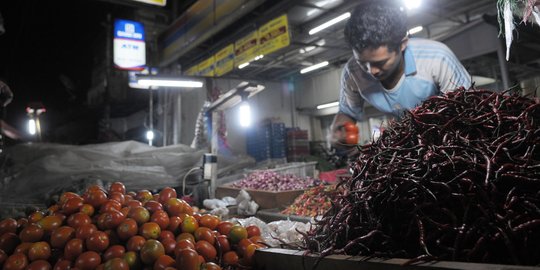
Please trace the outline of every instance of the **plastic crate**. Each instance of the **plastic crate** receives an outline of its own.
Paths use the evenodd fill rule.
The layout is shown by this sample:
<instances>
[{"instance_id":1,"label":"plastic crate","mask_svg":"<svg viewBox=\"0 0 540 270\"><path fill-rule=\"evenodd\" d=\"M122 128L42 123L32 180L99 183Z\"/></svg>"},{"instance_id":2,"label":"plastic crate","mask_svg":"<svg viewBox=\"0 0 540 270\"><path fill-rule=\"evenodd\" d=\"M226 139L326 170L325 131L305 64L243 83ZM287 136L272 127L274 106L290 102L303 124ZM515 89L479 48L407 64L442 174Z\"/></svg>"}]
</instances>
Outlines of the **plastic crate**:
<instances>
[{"instance_id":1,"label":"plastic crate","mask_svg":"<svg viewBox=\"0 0 540 270\"><path fill-rule=\"evenodd\" d=\"M286 163L282 165L278 165L274 168L259 168L254 170L246 169L246 172L249 173L261 171L271 171L282 174L290 174L295 175L301 177L308 177L306 176L312 177L315 175L315 171L317 163L315 160L311 162L296 162Z\"/></svg>"}]
</instances>

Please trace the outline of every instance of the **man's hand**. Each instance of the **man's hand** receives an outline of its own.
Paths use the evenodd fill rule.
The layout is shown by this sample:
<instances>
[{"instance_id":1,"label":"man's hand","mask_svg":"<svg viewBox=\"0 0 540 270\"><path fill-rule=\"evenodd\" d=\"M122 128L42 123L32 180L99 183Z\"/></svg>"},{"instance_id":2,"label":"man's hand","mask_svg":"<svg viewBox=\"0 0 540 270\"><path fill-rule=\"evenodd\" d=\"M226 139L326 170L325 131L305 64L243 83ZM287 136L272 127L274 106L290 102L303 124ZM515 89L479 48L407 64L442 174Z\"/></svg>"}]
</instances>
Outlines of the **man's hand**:
<instances>
[{"instance_id":1,"label":"man's hand","mask_svg":"<svg viewBox=\"0 0 540 270\"><path fill-rule=\"evenodd\" d=\"M347 150L353 148L358 142L358 130L355 125L356 121L350 117L344 114L338 113L334 119L331 128L328 138L329 143L338 150ZM351 133L351 127L354 127L354 131L353 129ZM346 131L349 130L349 132Z\"/></svg>"}]
</instances>

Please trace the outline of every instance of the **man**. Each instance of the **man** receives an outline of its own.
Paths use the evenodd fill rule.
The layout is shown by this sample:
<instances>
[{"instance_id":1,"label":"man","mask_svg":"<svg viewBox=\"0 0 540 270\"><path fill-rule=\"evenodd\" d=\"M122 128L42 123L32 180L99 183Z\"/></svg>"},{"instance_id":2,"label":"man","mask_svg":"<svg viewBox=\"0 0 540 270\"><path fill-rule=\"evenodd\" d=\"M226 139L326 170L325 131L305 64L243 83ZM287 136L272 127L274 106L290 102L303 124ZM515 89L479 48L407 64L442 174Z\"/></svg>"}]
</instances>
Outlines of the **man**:
<instances>
[{"instance_id":1,"label":"man","mask_svg":"<svg viewBox=\"0 0 540 270\"><path fill-rule=\"evenodd\" d=\"M336 147L343 146L346 136L343 127L346 122L355 122L363 119L363 110L365 101L382 112L398 117L407 109L412 109L431 96L436 95L462 87L468 88L472 85L470 76L447 46L439 42L423 39L408 38L406 16L405 12L398 6L389 1L372 1L373 3L357 6L345 28L345 38L352 48L353 56L346 64L342 73L339 111L333 120L330 142Z\"/></svg>"}]
</instances>

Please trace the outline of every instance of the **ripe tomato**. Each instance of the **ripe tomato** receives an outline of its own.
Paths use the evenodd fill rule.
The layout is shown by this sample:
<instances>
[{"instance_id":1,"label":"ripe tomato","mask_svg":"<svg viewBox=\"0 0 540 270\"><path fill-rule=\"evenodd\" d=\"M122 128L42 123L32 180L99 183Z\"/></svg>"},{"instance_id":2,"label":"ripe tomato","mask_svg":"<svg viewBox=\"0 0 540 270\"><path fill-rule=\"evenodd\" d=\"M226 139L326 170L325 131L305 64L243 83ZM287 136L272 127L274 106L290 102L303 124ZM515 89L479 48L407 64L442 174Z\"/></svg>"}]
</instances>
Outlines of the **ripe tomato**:
<instances>
[{"instance_id":1,"label":"ripe tomato","mask_svg":"<svg viewBox=\"0 0 540 270\"><path fill-rule=\"evenodd\" d=\"M51 256L51 250L50 246L47 242L41 241L42 242L37 242L33 244L32 245L28 251L28 257L30 261L33 261L41 259L46 260Z\"/></svg>"},{"instance_id":2,"label":"ripe tomato","mask_svg":"<svg viewBox=\"0 0 540 270\"><path fill-rule=\"evenodd\" d=\"M135 207L131 208L128 214L128 218L131 218L135 220L139 226L149 221L150 219L150 212L145 208L141 206L137 206L139 207Z\"/></svg>"},{"instance_id":3,"label":"ripe tomato","mask_svg":"<svg viewBox=\"0 0 540 270\"><path fill-rule=\"evenodd\" d=\"M67 270L71 269L71 261L64 259L59 259L55 264L53 270Z\"/></svg>"},{"instance_id":4,"label":"ripe tomato","mask_svg":"<svg viewBox=\"0 0 540 270\"><path fill-rule=\"evenodd\" d=\"M69 215L79 211L80 208L83 204L83 198L79 196L75 196L77 197L70 198L60 206L62 211L65 215Z\"/></svg>"},{"instance_id":5,"label":"ripe tomato","mask_svg":"<svg viewBox=\"0 0 540 270\"><path fill-rule=\"evenodd\" d=\"M63 193L62 193L58 201L58 204L61 205L65 204L69 199L73 198L82 197L77 194L73 192L65 192Z\"/></svg>"},{"instance_id":6,"label":"ripe tomato","mask_svg":"<svg viewBox=\"0 0 540 270\"><path fill-rule=\"evenodd\" d=\"M246 229L248 237L249 238L253 236L259 236L261 235L261 231L260 230L257 226L253 225L249 225L251 226L247 226Z\"/></svg>"},{"instance_id":7,"label":"ripe tomato","mask_svg":"<svg viewBox=\"0 0 540 270\"><path fill-rule=\"evenodd\" d=\"M80 225L75 231L75 237L80 239L85 240L93 233L97 231L97 227L93 224L82 224L84 225Z\"/></svg>"},{"instance_id":8,"label":"ripe tomato","mask_svg":"<svg viewBox=\"0 0 540 270\"><path fill-rule=\"evenodd\" d=\"M208 242L212 245L214 245L216 236L214 234L212 230L206 227L198 227L193 234L195 238L196 241L203 240L207 241Z\"/></svg>"},{"instance_id":9,"label":"ripe tomato","mask_svg":"<svg viewBox=\"0 0 540 270\"><path fill-rule=\"evenodd\" d=\"M122 194L125 194L126 190L125 185L121 182L113 182L109 188L108 191L110 193L114 192L118 192Z\"/></svg>"},{"instance_id":10,"label":"ripe tomato","mask_svg":"<svg viewBox=\"0 0 540 270\"><path fill-rule=\"evenodd\" d=\"M234 251L228 251L226 252L225 252L222 258L222 260L225 265L229 265L234 266L238 264L239 258L238 254Z\"/></svg>"},{"instance_id":11,"label":"ripe tomato","mask_svg":"<svg viewBox=\"0 0 540 270\"><path fill-rule=\"evenodd\" d=\"M165 254L165 250L163 246L159 241L152 239L150 239L145 242L140 251L140 257L142 262L146 264L152 264L161 256Z\"/></svg>"},{"instance_id":12,"label":"ripe tomato","mask_svg":"<svg viewBox=\"0 0 540 270\"><path fill-rule=\"evenodd\" d=\"M244 256L246 250L248 245L254 244L248 239L241 239L238 243L236 247L236 249L239 255Z\"/></svg>"},{"instance_id":13,"label":"ripe tomato","mask_svg":"<svg viewBox=\"0 0 540 270\"><path fill-rule=\"evenodd\" d=\"M104 261L108 261L114 258L123 258L123 257L125 253L125 247L121 245L112 245L114 246L110 246L103 254L103 259Z\"/></svg>"},{"instance_id":14,"label":"ripe tomato","mask_svg":"<svg viewBox=\"0 0 540 270\"><path fill-rule=\"evenodd\" d=\"M178 254L176 258L176 265L177 269L188 270L199 270L200 268L201 263L199 260L199 256L195 250L187 248L188 249L182 249Z\"/></svg>"},{"instance_id":15,"label":"ripe tomato","mask_svg":"<svg viewBox=\"0 0 540 270\"><path fill-rule=\"evenodd\" d=\"M126 240L137 234L138 228L137 222L133 219L129 218L126 218L116 229L117 234L120 239L122 240Z\"/></svg>"},{"instance_id":16,"label":"ripe tomato","mask_svg":"<svg viewBox=\"0 0 540 270\"><path fill-rule=\"evenodd\" d=\"M155 211L154 211L151 216L150 221L158 224L162 230L166 230L170 222L170 220L168 214L163 210L159 209Z\"/></svg>"},{"instance_id":17,"label":"ripe tomato","mask_svg":"<svg viewBox=\"0 0 540 270\"><path fill-rule=\"evenodd\" d=\"M201 270L221 270L221 267L218 265L212 262L208 262L201 265Z\"/></svg>"},{"instance_id":18,"label":"ripe tomato","mask_svg":"<svg viewBox=\"0 0 540 270\"><path fill-rule=\"evenodd\" d=\"M38 221L44 217L46 215L41 211L35 211L29 215L28 218L28 222L30 223L34 223ZM2 234L1 230L1 225L0 226L0 234ZM0 223L1 224L1 222Z\"/></svg>"},{"instance_id":19,"label":"ripe tomato","mask_svg":"<svg viewBox=\"0 0 540 270\"><path fill-rule=\"evenodd\" d=\"M348 144L357 144L358 142L358 134L356 133L348 133L346 136L345 143Z\"/></svg>"},{"instance_id":20,"label":"ripe tomato","mask_svg":"<svg viewBox=\"0 0 540 270\"><path fill-rule=\"evenodd\" d=\"M349 133L358 133L359 130L357 125L355 123L351 122L345 122L343 126L344 126L346 132Z\"/></svg>"},{"instance_id":21,"label":"ripe tomato","mask_svg":"<svg viewBox=\"0 0 540 270\"><path fill-rule=\"evenodd\" d=\"M52 267L50 263L48 261L44 260L36 260L29 264L26 270L48 270L52 269Z\"/></svg>"},{"instance_id":22,"label":"ripe tomato","mask_svg":"<svg viewBox=\"0 0 540 270\"><path fill-rule=\"evenodd\" d=\"M177 242L176 243L175 249L174 251L175 257L178 257L178 254L180 250L188 248L193 249L195 249L195 245L193 241L188 239L182 239Z\"/></svg>"},{"instance_id":23,"label":"ripe tomato","mask_svg":"<svg viewBox=\"0 0 540 270\"><path fill-rule=\"evenodd\" d=\"M119 192L109 192L109 200L117 201L118 202L123 206L125 202L125 195Z\"/></svg>"},{"instance_id":24,"label":"ripe tomato","mask_svg":"<svg viewBox=\"0 0 540 270\"><path fill-rule=\"evenodd\" d=\"M101 258L99 254L97 252L93 251L86 251L79 255L75 261L75 262L74 266L82 270L93 270L97 268L101 263Z\"/></svg>"},{"instance_id":25,"label":"ripe tomato","mask_svg":"<svg viewBox=\"0 0 540 270\"><path fill-rule=\"evenodd\" d=\"M14 249L13 254L17 253L21 253L26 255L26 256L28 255L28 251L33 244L33 243L28 242L24 242L22 243L21 243Z\"/></svg>"},{"instance_id":26,"label":"ripe tomato","mask_svg":"<svg viewBox=\"0 0 540 270\"><path fill-rule=\"evenodd\" d=\"M144 237L137 235L135 235L129 239L126 245L126 249L129 251L133 251L137 252L140 251L146 240Z\"/></svg>"},{"instance_id":27,"label":"ripe tomato","mask_svg":"<svg viewBox=\"0 0 540 270\"><path fill-rule=\"evenodd\" d=\"M64 248L65 244L71 239L75 238L75 229L71 227L67 226L63 226L56 229L51 233L50 242L52 247L55 248Z\"/></svg>"},{"instance_id":28,"label":"ripe tomato","mask_svg":"<svg viewBox=\"0 0 540 270\"><path fill-rule=\"evenodd\" d=\"M206 227L212 230L216 229L219 223L220 223L220 219L216 216L208 214L205 214L204 216L203 214L199 220L199 225L202 227Z\"/></svg>"},{"instance_id":29,"label":"ripe tomato","mask_svg":"<svg viewBox=\"0 0 540 270\"><path fill-rule=\"evenodd\" d=\"M170 255L174 255L174 251L176 246L176 242L174 238L168 238L160 241L163 245L165 249L165 254Z\"/></svg>"},{"instance_id":30,"label":"ripe tomato","mask_svg":"<svg viewBox=\"0 0 540 270\"><path fill-rule=\"evenodd\" d=\"M130 269L128 263L124 260L121 258L114 258L110 260L107 260L103 266L103 269L106 270L128 270Z\"/></svg>"},{"instance_id":31,"label":"ripe tomato","mask_svg":"<svg viewBox=\"0 0 540 270\"><path fill-rule=\"evenodd\" d=\"M203 256L206 261L212 261L216 258L217 254L217 251L213 245L208 242L204 240L199 240L195 245L195 249L198 253L199 255Z\"/></svg>"},{"instance_id":32,"label":"ripe tomato","mask_svg":"<svg viewBox=\"0 0 540 270\"><path fill-rule=\"evenodd\" d=\"M71 227L76 229L83 225L92 223L91 217L82 212L78 212L71 215L67 218L67 224Z\"/></svg>"},{"instance_id":33,"label":"ripe tomato","mask_svg":"<svg viewBox=\"0 0 540 270\"><path fill-rule=\"evenodd\" d=\"M186 216L182 223L181 228L182 232L192 233L196 232L195 231L199 226L199 225L196 219L192 216Z\"/></svg>"},{"instance_id":34,"label":"ripe tomato","mask_svg":"<svg viewBox=\"0 0 540 270\"><path fill-rule=\"evenodd\" d=\"M44 234L44 230L39 226L35 224L29 224L20 231L19 236L20 240L23 242L36 242L41 240Z\"/></svg>"},{"instance_id":35,"label":"ripe tomato","mask_svg":"<svg viewBox=\"0 0 540 270\"><path fill-rule=\"evenodd\" d=\"M164 187L159 193L158 201L163 204L167 202L170 198L175 198L177 197L177 193L175 189L170 187Z\"/></svg>"},{"instance_id":36,"label":"ripe tomato","mask_svg":"<svg viewBox=\"0 0 540 270\"><path fill-rule=\"evenodd\" d=\"M223 221L218 224L217 229L218 232L223 235L228 235L231 229L234 224L231 222L227 221Z\"/></svg>"},{"instance_id":37,"label":"ripe tomato","mask_svg":"<svg viewBox=\"0 0 540 270\"><path fill-rule=\"evenodd\" d=\"M103 229L101 230L114 229L114 230L125 220L126 216L123 213L115 209L110 209L109 211L105 212L102 213L98 218L98 228Z\"/></svg>"},{"instance_id":38,"label":"ripe tomato","mask_svg":"<svg viewBox=\"0 0 540 270\"><path fill-rule=\"evenodd\" d=\"M253 236L249 238L248 238L251 242L255 244L259 247L267 247L267 246L264 242L263 238L260 236Z\"/></svg>"},{"instance_id":39,"label":"ripe tomato","mask_svg":"<svg viewBox=\"0 0 540 270\"><path fill-rule=\"evenodd\" d=\"M163 255L159 257L158 257L154 264L153 269L154 270L164 270L168 267L172 267L175 266L175 260L171 257L167 255Z\"/></svg>"},{"instance_id":40,"label":"ripe tomato","mask_svg":"<svg viewBox=\"0 0 540 270\"><path fill-rule=\"evenodd\" d=\"M232 226L228 234L228 238L229 238L231 243L235 244L240 242L240 240L247 238L247 229L240 225L235 225L233 226Z\"/></svg>"},{"instance_id":41,"label":"ripe tomato","mask_svg":"<svg viewBox=\"0 0 540 270\"><path fill-rule=\"evenodd\" d=\"M221 253L224 253L231 250L231 247L226 235L220 235L218 236L217 236L215 245L216 249L221 250Z\"/></svg>"},{"instance_id":42,"label":"ripe tomato","mask_svg":"<svg viewBox=\"0 0 540 270\"><path fill-rule=\"evenodd\" d=\"M17 219L17 227L20 228L24 228L28 223L29 225L28 219L24 217L20 217L22 218Z\"/></svg>"},{"instance_id":43,"label":"ripe tomato","mask_svg":"<svg viewBox=\"0 0 540 270\"><path fill-rule=\"evenodd\" d=\"M118 201L116 200L108 199L101 205L100 209L100 213L102 213L113 210L118 210L118 211L122 208L122 204Z\"/></svg>"},{"instance_id":44,"label":"ripe tomato","mask_svg":"<svg viewBox=\"0 0 540 270\"><path fill-rule=\"evenodd\" d=\"M74 239L69 240L66 244L64 248L64 258L67 260L71 261L75 260L83 251L84 245L84 241L78 238L74 238Z\"/></svg>"},{"instance_id":45,"label":"ripe tomato","mask_svg":"<svg viewBox=\"0 0 540 270\"><path fill-rule=\"evenodd\" d=\"M99 189L95 189L93 190L88 190L86 194L86 197L84 202L89 204L93 206L93 207L97 209L98 208L107 201L107 196L105 192L103 190Z\"/></svg>"},{"instance_id":46,"label":"ripe tomato","mask_svg":"<svg viewBox=\"0 0 540 270\"><path fill-rule=\"evenodd\" d=\"M157 223L153 222L149 222L142 224L142 225L139 230L139 234L145 238L148 239L158 239L161 232L161 228L160 227Z\"/></svg>"},{"instance_id":47,"label":"ripe tomato","mask_svg":"<svg viewBox=\"0 0 540 270\"><path fill-rule=\"evenodd\" d=\"M109 245L109 238L107 234L105 232L101 231L97 231L93 233L84 241L88 250L92 251L101 252L105 250Z\"/></svg>"},{"instance_id":48,"label":"ripe tomato","mask_svg":"<svg viewBox=\"0 0 540 270\"><path fill-rule=\"evenodd\" d=\"M159 202L155 200L148 200L150 201L146 201L143 205L151 214L158 210L163 210L163 205Z\"/></svg>"},{"instance_id":49,"label":"ripe tomato","mask_svg":"<svg viewBox=\"0 0 540 270\"><path fill-rule=\"evenodd\" d=\"M180 217L176 216L170 216L169 219L169 225L167 228L167 230L171 231L175 236L181 232L180 224L181 226L182 220Z\"/></svg>"},{"instance_id":50,"label":"ripe tomato","mask_svg":"<svg viewBox=\"0 0 540 270\"><path fill-rule=\"evenodd\" d=\"M251 266L253 263L253 256L255 252L255 251L258 247L254 244L249 244L251 245L248 245L243 255L243 263L246 265Z\"/></svg>"},{"instance_id":51,"label":"ripe tomato","mask_svg":"<svg viewBox=\"0 0 540 270\"><path fill-rule=\"evenodd\" d=\"M14 254L8 257L4 263L3 268L5 270L23 270L27 267L29 263L28 259L25 254L17 253L19 254Z\"/></svg>"},{"instance_id":52,"label":"ripe tomato","mask_svg":"<svg viewBox=\"0 0 540 270\"><path fill-rule=\"evenodd\" d=\"M50 233L51 232L55 229L61 226L63 220L61 216L57 216L53 215L55 216L46 216L36 222L39 226L43 228L46 233Z\"/></svg>"},{"instance_id":53,"label":"ripe tomato","mask_svg":"<svg viewBox=\"0 0 540 270\"><path fill-rule=\"evenodd\" d=\"M0 236L0 249L5 251L7 254L11 254L14 250L20 243L21 242L18 236L14 233L10 232L6 232Z\"/></svg>"},{"instance_id":54,"label":"ripe tomato","mask_svg":"<svg viewBox=\"0 0 540 270\"><path fill-rule=\"evenodd\" d=\"M196 242L194 237L193 234L189 233L183 233L179 234L176 238L177 243L178 242L183 239L187 239L191 241L193 243L195 243Z\"/></svg>"}]
</instances>

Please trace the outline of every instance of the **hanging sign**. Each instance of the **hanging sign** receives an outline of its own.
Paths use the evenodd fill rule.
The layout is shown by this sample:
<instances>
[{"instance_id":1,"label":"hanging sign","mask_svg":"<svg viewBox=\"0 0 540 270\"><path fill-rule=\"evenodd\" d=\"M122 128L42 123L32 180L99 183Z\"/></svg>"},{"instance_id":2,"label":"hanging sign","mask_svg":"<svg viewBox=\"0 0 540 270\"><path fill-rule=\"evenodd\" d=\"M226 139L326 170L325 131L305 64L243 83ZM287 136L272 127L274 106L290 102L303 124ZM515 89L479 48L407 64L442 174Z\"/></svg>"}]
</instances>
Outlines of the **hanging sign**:
<instances>
[{"instance_id":1,"label":"hanging sign","mask_svg":"<svg viewBox=\"0 0 540 270\"><path fill-rule=\"evenodd\" d=\"M116 68L127 70L143 70L146 64L146 54L145 39L144 26L138 22L118 19L120 20L115 20L114 27L114 64Z\"/></svg>"},{"instance_id":2,"label":"hanging sign","mask_svg":"<svg viewBox=\"0 0 540 270\"><path fill-rule=\"evenodd\" d=\"M234 68L234 45L230 44L216 53L214 56L215 60L214 69L216 77L217 76L221 76L233 70Z\"/></svg>"},{"instance_id":3,"label":"hanging sign","mask_svg":"<svg viewBox=\"0 0 540 270\"><path fill-rule=\"evenodd\" d=\"M214 56L211 56L198 64L199 75L201 76L212 77L214 76Z\"/></svg>"},{"instance_id":4,"label":"hanging sign","mask_svg":"<svg viewBox=\"0 0 540 270\"><path fill-rule=\"evenodd\" d=\"M235 42L235 65L240 65L248 62L254 59L258 54L258 31L253 31L253 32L240 39Z\"/></svg>"},{"instance_id":5,"label":"hanging sign","mask_svg":"<svg viewBox=\"0 0 540 270\"><path fill-rule=\"evenodd\" d=\"M184 73L185 75L190 76L198 76L199 74L198 65L195 65L187 69Z\"/></svg>"},{"instance_id":6,"label":"hanging sign","mask_svg":"<svg viewBox=\"0 0 540 270\"><path fill-rule=\"evenodd\" d=\"M149 4L161 6L166 6L166 0L133 0L133 1L146 3Z\"/></svg>"},{"instance_id":7,"label":"hanging sign","mask_svg":"<svg viewBox=\"0 0 540 270\"><path fill-rule=\"evenodd\" d=\"M288 22L286 13L281 16L276 18L260 27L258 31L259 37L259 47L258 54L262 55L266 55L273 52L290 45L290 38Z\"/></svg>"}]
</instances>

